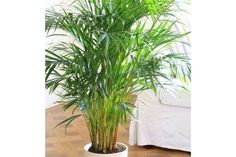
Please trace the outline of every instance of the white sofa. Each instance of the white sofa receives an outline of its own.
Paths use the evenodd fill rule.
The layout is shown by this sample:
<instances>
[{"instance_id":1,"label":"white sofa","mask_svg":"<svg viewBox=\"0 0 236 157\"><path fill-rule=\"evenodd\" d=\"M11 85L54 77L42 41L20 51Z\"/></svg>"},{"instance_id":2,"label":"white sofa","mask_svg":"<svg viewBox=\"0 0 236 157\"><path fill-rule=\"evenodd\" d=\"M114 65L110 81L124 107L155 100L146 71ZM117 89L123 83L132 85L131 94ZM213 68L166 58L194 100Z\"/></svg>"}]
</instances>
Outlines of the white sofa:
<instances>
[{"instance_id":1,"label":"white sofa","mask_svg":"<svg viewBox=\"0 0 236 157\"><path fill-rule=\"evenodd\" d=\"M135 104L138 110L135 112L136 116L136 120L132 120L130 124L129 139L129 145L153 145L166 148L187 151L191 151L191 102L191 98L190 94L183 90L177 90L177 97L175 97L169 93L162 90L155 95L151 90L147 90L138 95L137 99Z\"/></svg>"}]
</instances>

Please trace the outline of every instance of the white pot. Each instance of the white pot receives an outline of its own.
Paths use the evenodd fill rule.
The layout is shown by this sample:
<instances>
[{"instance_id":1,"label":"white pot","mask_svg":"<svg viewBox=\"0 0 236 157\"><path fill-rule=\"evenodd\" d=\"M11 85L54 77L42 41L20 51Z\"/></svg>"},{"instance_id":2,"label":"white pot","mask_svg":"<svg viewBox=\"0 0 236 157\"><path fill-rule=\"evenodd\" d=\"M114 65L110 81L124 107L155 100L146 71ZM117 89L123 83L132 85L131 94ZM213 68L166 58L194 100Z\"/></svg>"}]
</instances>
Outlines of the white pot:
<instances>
[{"instance_id":1,"label":"white pot","mask_svg":"<svg viewBox=\"0 0 236 157\"><path fill-rule=\"evenodd\" d=\"M101 154L90 152L87 150L91 147L91 143L84 146L84 151L85 149L84 153L84 157L128 157L128 149L127 145L123 144L124 143L117 142L118 145L123 145L121 146L125 147L125 150L121 152L108 154Z\"/></svg>"}]
</instances>

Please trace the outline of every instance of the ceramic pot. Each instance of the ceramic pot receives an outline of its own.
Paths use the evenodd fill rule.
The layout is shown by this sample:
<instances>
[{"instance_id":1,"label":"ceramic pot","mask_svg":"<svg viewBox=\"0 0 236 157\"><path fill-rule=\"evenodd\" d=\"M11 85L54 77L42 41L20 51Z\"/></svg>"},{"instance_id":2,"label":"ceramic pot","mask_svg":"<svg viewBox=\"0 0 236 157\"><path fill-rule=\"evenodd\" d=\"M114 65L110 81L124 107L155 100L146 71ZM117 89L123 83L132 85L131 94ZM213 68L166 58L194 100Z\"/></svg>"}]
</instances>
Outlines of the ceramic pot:
<instances>
[{"instance_id":1,"label":"ceramic pot","mask_svg":"<svg viewBox=\"0 0 236 157\"><path fill-rule=\"evenodd\" d=\"M124 143L117 142L118 145L120 145L126 149L121 152L106 154L101 154L90 152L87 150L91 147L91 143L84 146L84 157L128 157L128 149L127 145L123 144Z\"/></svg>"}]
</instances>

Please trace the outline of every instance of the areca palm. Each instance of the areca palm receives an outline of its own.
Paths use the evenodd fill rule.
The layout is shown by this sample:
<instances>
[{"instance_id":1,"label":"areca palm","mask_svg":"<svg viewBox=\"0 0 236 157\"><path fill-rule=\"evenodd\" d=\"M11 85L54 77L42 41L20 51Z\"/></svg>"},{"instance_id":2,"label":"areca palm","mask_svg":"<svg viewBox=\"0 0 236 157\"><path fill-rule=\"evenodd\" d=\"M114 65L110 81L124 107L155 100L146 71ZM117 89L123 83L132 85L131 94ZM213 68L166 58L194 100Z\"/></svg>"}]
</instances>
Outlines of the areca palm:
<instances>
[{"instance_id":1,"label":"areca palm","mask_svg":"<svg viewBox=\"0 0 236 157\"><path fill-rule=\"evenodd\" d=\"M53 44L46 49L46 87L53 93L59 86L62 90L60 97L67 102L63 105L65 110L69 108L73 107L74 111L79 110L81 114L73 115L59 124L66 123L66 127L75 119L81 116L85 119L90 135L93 151L100 152L106 153L116 149L117 133L119 124L126 122L128 115L132 114L133 105L129 103L129 95L134 94L147 89L165 88L173 83L173 77L177 76L186 79L190 79L190 65L188 61L188 57L181 53L162 53L167 49L172 46L172 43L179 42L183 36L187 35L188 33L181 34L173 31L173 27L178 21L172 12L171 8L175 5L175 0L76 0L73 4L73 10L61 9L61 11L47 10L46 15L46 32L51 36L69 36L73 40L63 40ZM62 30L60 34L50 31L52 30Z\"/></svg>"}]
</instances>

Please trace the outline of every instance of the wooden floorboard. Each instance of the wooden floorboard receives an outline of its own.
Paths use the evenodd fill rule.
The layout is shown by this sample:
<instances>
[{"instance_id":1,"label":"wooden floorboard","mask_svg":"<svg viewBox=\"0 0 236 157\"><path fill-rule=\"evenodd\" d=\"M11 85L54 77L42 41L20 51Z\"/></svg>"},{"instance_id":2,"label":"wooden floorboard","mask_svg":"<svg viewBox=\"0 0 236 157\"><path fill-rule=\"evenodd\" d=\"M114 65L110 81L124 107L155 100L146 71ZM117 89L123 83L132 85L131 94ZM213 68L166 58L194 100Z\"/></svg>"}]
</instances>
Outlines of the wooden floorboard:
<instances>
[{"instance_id":1,"label":"wooden floorboard","mask_svg":"<svg viewBox=\"0 0 236 157\"><path fill-rule=\"evenodd\" d=\"M85 144L89 143L89 135L85 124L82 118L79 118L72 123L67 129L67 134L65 134L65 130L63 126L61 126L54 128L56 124L60 122L71 115L71 110L64 112L61 105L59 105L54 107L46 109L46 136L45 134L46 142L45 146L46 150L46 157L83 157L83 148ZM129 157L191 157L190 153L181 151L167 149L151 146L144 147L140 146L129 146L128 143L128 125L119 128L119 141L124 143L130 147L128 151Z\"/></svg>"}]
</instances>

